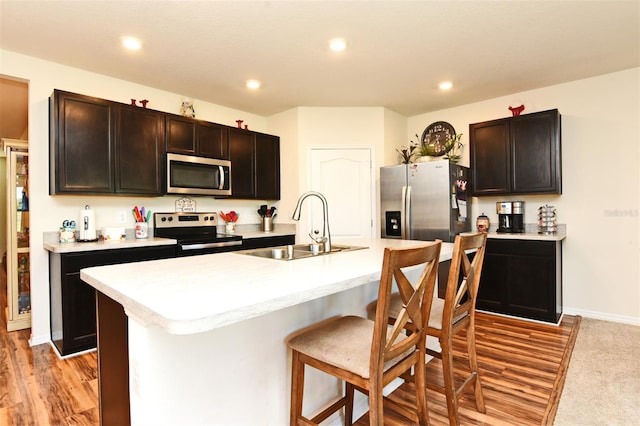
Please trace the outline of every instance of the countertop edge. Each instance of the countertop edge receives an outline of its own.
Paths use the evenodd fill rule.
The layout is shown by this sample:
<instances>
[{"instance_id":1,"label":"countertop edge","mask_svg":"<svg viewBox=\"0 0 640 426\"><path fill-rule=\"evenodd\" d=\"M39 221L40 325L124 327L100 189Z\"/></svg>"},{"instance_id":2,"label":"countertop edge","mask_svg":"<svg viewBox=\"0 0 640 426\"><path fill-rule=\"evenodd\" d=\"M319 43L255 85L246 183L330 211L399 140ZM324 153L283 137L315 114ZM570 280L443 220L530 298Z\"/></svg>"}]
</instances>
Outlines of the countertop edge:
<instances>
[{"instance_id":1,"label":"countertop edge","mask_svg":"<svg viewBox=\"0 0 640 426\"><path fill-rule=\"evenodd\" d=\"M60 243L58 237L58 232L45 232L43 235L43 248L48 251L54 253L69 253L90 251L148 247L166 245L176 245L178 241L174 239L151 237L144 239L138 239L128 237L133 234L128 231L126 240L86 242ZM239 235L246 239L253 239L296 235L295 225L287 224L276 227L273 231L265 232L260 230L260 224L255 225L242 225L235 235Z\"/></svg>"},{"instance_id":2,"label":"countertop edge","mask_svg":"<svg viewBox=\"0 0 640 426\"><path fill-rule=\"evenodd\" d=\"M151 237L144 239L129 239L117 241L76 242L72 243L63 243L47 241L43 241L43 248L48 251L54 253L74 253L92 251L117 250L118 249L151 247L155 246L174 245L178 242L173 239Z\"/></svg>"},{"instance_id":3,"label":"countertop edge","mask_svg":"<svg viewBox=\"0 0 640 426\"><path fill-rule=\"evenodd\" d=\"M527 240L550 241L561 241L567 238L566 224L557 224L557 232L553 234L539 234L537 230L537 225L533 224L525 224L525 232L521 233L500 233L493 231L488 232L487 239Z\"/></svg>"}]
</instances>

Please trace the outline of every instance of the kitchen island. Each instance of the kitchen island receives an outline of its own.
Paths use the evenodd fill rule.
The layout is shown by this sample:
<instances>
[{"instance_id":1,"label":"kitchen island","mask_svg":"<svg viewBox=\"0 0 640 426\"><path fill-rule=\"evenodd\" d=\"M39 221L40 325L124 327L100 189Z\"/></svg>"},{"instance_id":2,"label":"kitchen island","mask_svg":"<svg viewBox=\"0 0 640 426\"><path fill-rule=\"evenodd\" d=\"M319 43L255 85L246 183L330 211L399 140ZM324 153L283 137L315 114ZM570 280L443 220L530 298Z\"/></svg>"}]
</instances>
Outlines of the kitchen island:
<instances>
[{"instance_id":1,"label":"kitchen island","mask_svg":"<svg viewBox=\"0 0 640 426\"><path fill-rule=\"evenodd\" d=\"M122 424L123 418L113 416L130 413L130 424L269 425L287 424L289 416L290 358L284 341L289 334L310 324L338 315L366 315L365 306L376 298L384 248L419 245L424 242L384 239L343 241L339 243L368 247L364 249L289 261L259 258L236 252L88 268L81 271L81 278L98 290L98 338L101 424ZM309 373L308 384L309 409L315 408L337 392L336 381ZM451 258L452 244L444 243L440 260Z\"/></svg>"}]
</instances>

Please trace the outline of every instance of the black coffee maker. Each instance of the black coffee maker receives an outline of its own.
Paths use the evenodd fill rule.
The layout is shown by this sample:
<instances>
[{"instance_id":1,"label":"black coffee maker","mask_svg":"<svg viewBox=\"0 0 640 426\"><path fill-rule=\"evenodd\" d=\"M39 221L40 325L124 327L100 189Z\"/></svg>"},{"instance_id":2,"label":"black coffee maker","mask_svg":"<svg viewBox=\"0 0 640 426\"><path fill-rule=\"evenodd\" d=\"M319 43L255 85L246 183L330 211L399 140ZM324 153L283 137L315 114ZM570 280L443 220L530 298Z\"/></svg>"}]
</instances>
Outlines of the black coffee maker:
<instances>
[{"instance_id":1,"label":"black coffee maker","mask_svg":"<svg viewBox=\"0 0 640 426\"><path fill-rule=\"evenodd\" d=\"M498 215L498 227L497 232L502 233L524 233L524 201L504 201L496 203L496 211Z\"/></svg>"}]
</instances>

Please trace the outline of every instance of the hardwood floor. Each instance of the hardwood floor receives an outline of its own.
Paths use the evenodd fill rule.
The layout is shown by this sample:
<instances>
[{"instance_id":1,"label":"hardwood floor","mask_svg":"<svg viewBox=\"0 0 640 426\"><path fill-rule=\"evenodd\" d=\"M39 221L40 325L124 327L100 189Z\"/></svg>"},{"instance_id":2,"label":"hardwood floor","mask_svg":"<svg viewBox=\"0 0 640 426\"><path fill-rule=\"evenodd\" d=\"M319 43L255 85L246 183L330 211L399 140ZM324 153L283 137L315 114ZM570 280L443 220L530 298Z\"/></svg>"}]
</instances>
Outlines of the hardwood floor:
<instances>
[{"instance_id":1,"label":"hardwood floor","mask_svg":"<svg viewBox=\"0 0 640 426\"><path fill-rule=\"evenodd\" d=\"M6 276L0 267L0 304L2 311L0 318L0 425L99 425L98 407L97 354L93 352L64 360L59 359L52 347L48 344L29 347L30 330L7 332L4 308L6 304Z\"/></svg>"},{"instance_id":2,"label":"hardwood floor","mask_svg":"<svg viewBox=\"0 0 640 426\"><path fill-rule=\"evenodd\" d=\"M534 323L479 313L477 320L477 340L479 364L487 409L486 415L476 412L472 397L464 396L460 403L461 423L467 425L552 425L569 359L581 317L565 316L559 327ZM0 425L99 425L96 352L61 360L49 344L29 347L30 330L7 333L4 311L0 317ZM431 425L448 424L444 396L428 391ZM393 393L411 407L411 384L405 384ZM6 306L6 279L0 267L0 306ZM411 423L389 412L384 425L406 425ZM427 369L432 377L439 377L437 362L430 362ZM365 416L357 424L362 425L368 424Z\"/></svg>"},{"instance_id":3,"label":"hardwood floor","mask_svg":"<svg viewBox=\"0 0 640 426\"><path fill-rule=\"evenodd\" d=\"M559 327L518 320L478 312L476 321L478 362L486 407L486 414L477 412L472 392L465 393L460 402L460 420L462 425L518 425L527 426L552 425L581 319L579 316L564 316ZM431 425L448 425L448 419L444 395L428 390L428 400ZM411 409L415 408L413 384L408 382L393 392L393 397ZM434 360L428 363L428 380L437 380L442 384L440 361ZM385 413L385 426L413 424L395 413ZM456 338L455 347L458 360L463 359L464 340ZM368 425L368 419L366 415L355 424L361 426ZM463 365L457 365L457 369L463 369Z\"/></svg>"}]
</instances>

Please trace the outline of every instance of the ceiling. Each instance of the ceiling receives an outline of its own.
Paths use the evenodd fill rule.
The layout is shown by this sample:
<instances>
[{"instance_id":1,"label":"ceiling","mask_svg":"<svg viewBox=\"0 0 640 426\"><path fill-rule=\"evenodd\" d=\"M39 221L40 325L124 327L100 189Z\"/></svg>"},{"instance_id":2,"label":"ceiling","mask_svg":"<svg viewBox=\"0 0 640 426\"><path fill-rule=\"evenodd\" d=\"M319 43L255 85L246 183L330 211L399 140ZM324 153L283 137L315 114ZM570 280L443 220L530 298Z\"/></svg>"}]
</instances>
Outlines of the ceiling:
<instances>
[{"instance_id":1,"label":"ceiling","mask_svg":"<svg viewBox=\"0 0 640 426\"><path fill-rule=\"evenodd\" d=\"M0 138L17 139L28 140L28 83L9 78L4 78L0 77Z\"/></svg>"},{"instance_id":2,"label":"ceiling","mask_svg":"<svg viewBox=\"0 0 640 426\"><path fill-rule=\"evenodd\" d=\"M0 48L253 113L267 116L298 106L382 106L408 116L640 66L640 1L519 1L192 1L20 1L0 0ZM124 34L142 39L143 49L136 53L125 52L118 42ZM328 50L328 39L339 36L348 39L348 50L337 54ZM262 88L251 92L243 86L246 79L262 80ZM455 86L448 92L439 91L438 82L450 80Z\"/></svg>"}]
</instances>

